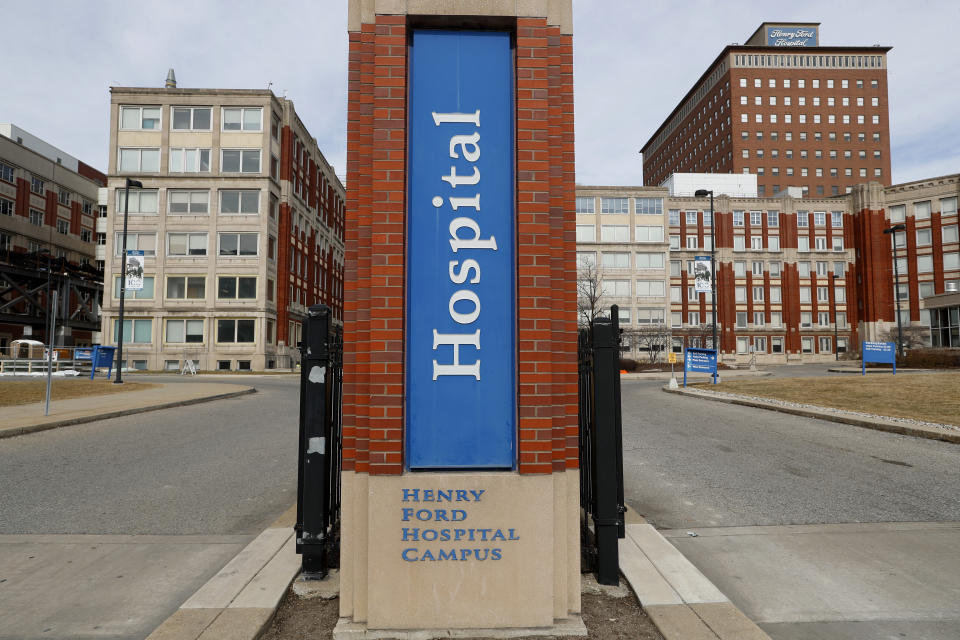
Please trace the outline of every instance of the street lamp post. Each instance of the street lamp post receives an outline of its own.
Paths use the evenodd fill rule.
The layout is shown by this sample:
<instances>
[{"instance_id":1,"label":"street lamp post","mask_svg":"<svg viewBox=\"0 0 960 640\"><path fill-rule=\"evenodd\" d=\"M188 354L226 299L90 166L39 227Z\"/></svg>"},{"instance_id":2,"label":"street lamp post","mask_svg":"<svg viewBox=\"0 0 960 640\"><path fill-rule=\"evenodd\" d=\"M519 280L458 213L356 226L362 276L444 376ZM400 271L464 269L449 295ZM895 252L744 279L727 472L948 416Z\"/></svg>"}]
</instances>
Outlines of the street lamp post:
<instances>
[{"instance_id":1,"label":"street lamp post","mask_svg":"<svg viewBox=\"0 0 960 640\"><path fill-rule=\"evenodd\" d=\"M712 305L712 344L717 360L717 367L719 364L719 358L720 350L717 341L717 299L716 276L715 253L716 242L714 204L714 194L713 190L700 189L695 192L695 197L705 197L709 194L710 200L711 224L711 283ZM717 381L717 371L715 367L714 378L714 385Z\"/></svg>"},{"instance_id":2,"label":"street lamp post","mask_svg":"<svg viewBox=\"0 0 960 640\"><path fill-rule=\"evenodd\" d=\"M130 187L142 188L143 184L139 181L134 180L127 178L125 183L123 231L122 236L120 292L119 309L117 362L117 373L114 384L122 384L123 328L124 314L125 286L127 241L128 219L129 191Z\"/></svg>"},{"instance_id":3,"label":"street lamp post","mask_svg":"<svg viewBox=\"0 0 960 640\"><path fill-rule=\"evenodd\" d=\"M904 356L901 314L899 284L898 257L897 254L896 235L896 231L906 231L906 225L901 223L883 230L883 234L890 234L893 240L894 258L895 287L896 313L898 332L898 350L901 360Z\"/></svg>"}]
</instances>

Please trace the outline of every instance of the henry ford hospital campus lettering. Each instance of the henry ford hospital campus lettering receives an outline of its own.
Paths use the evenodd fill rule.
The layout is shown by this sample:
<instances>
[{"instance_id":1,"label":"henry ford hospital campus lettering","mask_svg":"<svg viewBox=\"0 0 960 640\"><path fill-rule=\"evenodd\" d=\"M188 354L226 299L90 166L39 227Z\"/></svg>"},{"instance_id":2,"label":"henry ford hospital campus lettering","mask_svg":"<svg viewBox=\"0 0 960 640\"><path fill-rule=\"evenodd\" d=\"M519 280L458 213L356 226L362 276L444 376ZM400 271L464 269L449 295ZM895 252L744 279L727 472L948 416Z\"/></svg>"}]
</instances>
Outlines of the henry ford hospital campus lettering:
<instances>
[{"instance_id":1,"label":"henry ford hospital campus lettering","mask_svg":"<svg viewBox=\"0 0 960 640\"><path fill-rule=\"evenodd\" d=\"M471 174L458 174L456 165L451 165L449 174L439 179L448 183L451 190L463 185L474 187L475 193L470 197L450 196L448 200L449 209L457 215L449 222L450 250L460 258L460 250L498 250L494 235L482 240L479 223L472 216L479 217L481 196L479 183L481 179L479 167L473 164ZM441 333L434 327L433 332L433 351L442 345L452 345L452 364L440 364L437 359L433 359L433 381L442 376L472 376L477 380L481 379L479 353L473 363L461 364L461 345L470 345L480 352L480 328L468 333ZM470 325L476 322L481 312L481 302L477 294L467 286L456 290L449 299L448 310L451 319L461 325ZM455 159L462 158L470 163L476 163L480 158L480 132L476 131L469 135L459 134L452 135L449 140L449 157ZM479 284L481 277L481 268L478 259L451 259L448 264L449 280L456 284ZM476 128L480 129L480 110L473 113L431 113L435 126L451 123L472 123ZM431 200L435 208L445 207L444 197L437 195ZM473 236L461 237L460 232L465 229Z\"/></svg>"},{"instance_id":2,"label":"henry ford hospital campus lettering","mask_svg":"<svg viewBox=\"0 0 960 640\"><path fill-rule=\"evenodd\" d=\"M519 542L520 538L514 528L487 528L462 524L446 527L443 523L463 523L469 519L468 505L481 502L485 490L441 489L413 489L403 488L402 493L401 522L405 523L401 528L401 540L406 543L418 543L417 546L406 546L400 553L402 560L409 562L459 561L497 561L503 559L504 551L503 546L491 546L495 543ZM433 542L445 543L432 548L422 544ZM431 523L426 526L419 526L424 523Z\"/></svg>"}]
</instances>

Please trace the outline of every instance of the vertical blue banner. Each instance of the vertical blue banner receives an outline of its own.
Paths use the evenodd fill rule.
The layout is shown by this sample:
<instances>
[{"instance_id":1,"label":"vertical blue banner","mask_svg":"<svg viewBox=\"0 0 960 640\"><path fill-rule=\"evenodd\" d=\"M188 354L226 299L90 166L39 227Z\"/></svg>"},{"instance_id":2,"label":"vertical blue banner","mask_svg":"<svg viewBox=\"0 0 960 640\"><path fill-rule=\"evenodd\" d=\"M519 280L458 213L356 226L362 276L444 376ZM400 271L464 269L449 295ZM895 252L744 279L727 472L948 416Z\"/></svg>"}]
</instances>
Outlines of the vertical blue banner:
<instances>
[{"instance_id":1,"label":"vertical blue banner","mask_svg":"<svg viewBox=\"0 0 960 640\"><path fill-rule=\"evenodd\" d=\"M414 30L409 61L408 141L407 316L406 357L407 361L406 460L410 469L473 468L512 468L515 464L516 401L515 291L514 100L513 55L509 32Z\"/></svg>"}]
</instances>

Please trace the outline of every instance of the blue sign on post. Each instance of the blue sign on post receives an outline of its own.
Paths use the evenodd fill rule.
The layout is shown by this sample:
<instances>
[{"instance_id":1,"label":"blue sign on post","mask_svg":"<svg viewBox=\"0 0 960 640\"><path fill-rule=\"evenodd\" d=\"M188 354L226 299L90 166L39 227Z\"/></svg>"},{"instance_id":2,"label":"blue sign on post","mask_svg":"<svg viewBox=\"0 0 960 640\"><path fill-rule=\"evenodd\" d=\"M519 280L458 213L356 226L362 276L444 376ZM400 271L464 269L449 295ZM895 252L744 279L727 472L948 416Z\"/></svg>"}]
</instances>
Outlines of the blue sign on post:
<instances>
[{"instance_id":1,"label":"blue sign on post","mask_svg":"<svg viewBox=\"0 0 960 640\"><path fill-rule=\"evenodd\" d=\"M107 368L107 380L111 377L116 347L108 346L94 345L91 357L91 373L90 380L94 379L95 373L98 368Z\"/></svg>"},{"instance_id":2,"label":"blue sign on post","mask_svg":"<svg viewBox=\"0 0 960 640\"><path fill-rule=\"evenodd\" d=\"M717 364L717 358L716 351L712 349L687 348L684 353L684 387L687 387L687 371L713 373L714 384L716 384Z\"/></svg>"},{"instance_id":3,"label":"blue sign on post","mask_svg":"<svg viewBox=\"0 0 960 640\"><path fill-rule=\"evenodd\" d=\"M863 341L861 350L862 358L862 376L866 373L866 362L889 363L893 365L893 373L895 376L896 370L896 345L892 342L877 342Z\"/></svg>"},{"instance_id":4,"label":"blue sign on post","mask_svg":"<svg viewBox=\"0 0 960 640\"><path fill-rule=\"evenodd\" d=\"M516 400L516 348L514 168L515 159L512 36L507 32L414 30L410 52L408 216L407 227L407 350L406 459L410 469L467 468L513 468L515 464Z\"/></svg>"}]
</instances>

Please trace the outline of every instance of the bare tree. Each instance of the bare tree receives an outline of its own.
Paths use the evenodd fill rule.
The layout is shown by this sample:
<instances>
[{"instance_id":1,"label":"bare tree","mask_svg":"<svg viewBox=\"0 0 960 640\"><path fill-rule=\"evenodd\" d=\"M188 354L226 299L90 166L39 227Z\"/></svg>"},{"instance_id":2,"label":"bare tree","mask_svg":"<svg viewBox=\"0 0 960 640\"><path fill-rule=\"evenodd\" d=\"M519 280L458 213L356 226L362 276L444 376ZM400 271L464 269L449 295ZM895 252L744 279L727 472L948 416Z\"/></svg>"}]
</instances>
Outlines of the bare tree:
<instances>
[{"instance_id":1,"label":"bare tree","mask_svg":"<svg viewBox=\"0 0 960 640\"><path fill-rule=\"evenodd\" d=\"M578 264L578 278L577 282L578 304L578 322L582 325L588 325L601 314L603 306L602 302L603 296L603 279L595 259L591 260L582 257Z\"/></svg>"},{"instance_id":2,"label":"bare tree","mask_svg":"<svg viewBox=\"0 0 960 640\"><path fill-rule=\"evenodd\" d=\"M640 352L646 352L648 360L652 365L664 359L672 344L672 335L668 326L662 323L644 325L634 328L624 329L624 336L629 335L632 342Z\"/></svg>"},{"instance_id":3,"label":"bare tree","mask_svg":"<svg viewBox=\"0 0 960 640\"><path fill-rule=\"evenodd\" d=\"M910 324L902 327L903 343L904 350L927 347L930 339L930 331L928 327ZM898 345L899 339L898 328L894 322L886 331L880 332L879 336L882 341L891 342Z\"/></svg>"}]
</instances>

